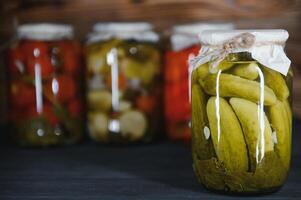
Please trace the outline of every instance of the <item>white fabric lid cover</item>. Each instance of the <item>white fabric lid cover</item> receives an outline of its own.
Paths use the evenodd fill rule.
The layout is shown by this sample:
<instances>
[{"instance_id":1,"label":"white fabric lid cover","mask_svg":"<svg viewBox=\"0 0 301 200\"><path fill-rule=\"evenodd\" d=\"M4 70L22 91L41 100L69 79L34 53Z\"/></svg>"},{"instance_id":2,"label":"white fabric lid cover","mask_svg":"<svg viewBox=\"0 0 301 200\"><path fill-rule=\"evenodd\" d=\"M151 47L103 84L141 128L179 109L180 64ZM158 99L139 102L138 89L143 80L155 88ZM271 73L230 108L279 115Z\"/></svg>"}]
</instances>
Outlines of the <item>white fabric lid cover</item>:
<instances>
[{"instance_id":1,"label":"white fabric lid cover","mask_svg":"<svg viewBox=\"0 0 301 200\"><path fill-rule=\"evenodd\" d=\"M118 32L122 31L131 32L139 32L150 31L154 28L153 27L150 23L144 22L104 22L100 22L98 23L97 23L93 26L92 31L97 32Z\"/></svg>"},{"instance_id":2,"label":"white fabric lid cover","mask_svg":"<svg viewBox=\"0 0 301 200\"><path fill-rule=\"evenodd\" d=\"M189 24L177 25L172 28L171 42L172 50L177 51L187 48L191 46L199 43L198 35L203 31L208 30L231 30L235 27L233 23L191 23L193 24Z\"/></svg>"},{"instance_id":3,"label":"white fabric lid cover","mask_svg":"<svg viewBox=\"0 0 301 200\"><path fill-rule=\"evenodd\" d=\"M282 29L259 29L255 30L206 30L198 34L202 45L220 45L224 43L226 41L240 34L245 33L250 33L254 35L255 37L256 42L284 42L288 39L289 35L287 31Z\"/></svg>"},{"instance_id":4,"label":"white fabric lid cover","mask_svg":"<svg viewBox=\"0 0 301 200\"><path fill-rule=\"evenodd\" d=\"M21 39L42 40L53 40L68 39L72 39L74 35L74 30L72 26L71 25L63 24L54 24L43 23L39 24L25 24L18 27L17 32L19 38Z\"/></svg>"},{"instance_id":5,"label":"white fabric lid cover","mask_svg":"<svg viewBox=\"0 0 301 200\"><path fill-rule=\"evenodd\" d=\"M240 37L244 34L250 34L254 36L254 42L249 48L236 47L228 52L229 53L249 52L254 60L256 60L264 66L286 75L290 67L291 62L284 51L285 43L289 36L288 31L281 29L260 29L256 30L222 30L206 30L199 34L200 41L202 46L198 56L190 61L194 69L199 66L205 63L213 60L224 53L224 43L228 42L232 39L236 37Z\"/></svg>"}]
</instances>

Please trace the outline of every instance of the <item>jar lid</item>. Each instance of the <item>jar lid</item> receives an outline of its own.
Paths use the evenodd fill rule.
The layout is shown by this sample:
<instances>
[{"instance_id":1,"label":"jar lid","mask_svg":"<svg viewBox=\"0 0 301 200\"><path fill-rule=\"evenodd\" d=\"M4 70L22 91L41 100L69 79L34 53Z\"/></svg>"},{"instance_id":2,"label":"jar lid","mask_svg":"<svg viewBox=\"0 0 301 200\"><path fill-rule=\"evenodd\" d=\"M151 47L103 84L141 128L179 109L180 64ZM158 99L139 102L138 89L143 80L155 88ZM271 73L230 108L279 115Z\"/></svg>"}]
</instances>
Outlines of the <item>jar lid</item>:
<instances>
[{"instance_id":1,"label":"jar lid","mask_svg":"<svg viewBox=\"0 0 301 200\"><path fill-rule=\"evenodd\" d=\"M229 30L234 29L234 24L232 23L192 23L194 24L189 24L177 25L172 28L172 32L171 41L172 50L177 51L187 48L191 46L199 43L198 34L203 31L208 30Z\"/></svg>"},{"instance_id":2,"label":"jar lid","mask_svg":"<svg viewBox=\"0 0 301 200\"><path fill-rule=\"evenodd\" d=\"M99 23L95 24L92 29L94 31L88 35L87 40L87 44L108 40L112 38L118 38L124 40L129 40L131 39L142 42L157 42L159 39L159 35L153 31L153 27L150 23L144 22L112 22L108 23Z\"/></svg>"},{"instance_id":3,"label":"jar lid","mask_svg":"<svg viewBox=\"0 0 301 200\"><path fill-rule=\"evenodd\" d=\"M175 33L189 34L198 36L199 33L205 30L230 30L234 29L234 24L232 23L194 23L190 24L187 24L177 25L172 28L172 31Z\"/></svg>"},{"instance_id":4,"label":"jar lid","mask_svg":"<svg viewBox=\"0 0 301 200\"><path fill-rule=\"evenodd\" d=\"M92 31L97 32L139 32L150 31L154 28L153 27L150 23L144 22L114 22L104 23L100 22L98 23L97 23L93 26Z\"/></svg>"},{"instance_id":5,"label":"jar lid","mask_svg":"<svg viewBox=\"0 0 301 200\"><path fill-rule=\"evenodd\" d=\"M289 35L287 31L282 29L259 29L255 30L249 29L251 30L207 30L200 33L199 36L200 40L203 45L221 45L226 41L231 39L232 38L244 33L249 33L255 36L255 43L258 42L267 42L284 43L288 39Z\"/></svg>"},{"instance_id":6,"label":"jar lid","mask_svg":"<svg viewBox=\"0 0 301 200\"><path fill-rule=\"evenodd\" d=\"M74 35L74 30L72 26L71 25L59 24L53 24L44 23L40 24L25 24L18 27L17 32L18 36L20 39L41 40L53 40L68 39L72 39Z\"/></svg>"},{"instance_id":7,"label":"jar lid","mask_svg":"<svg viewBox=\"0 0 301 200\"><path fill-rule=\"evenodd\" d=\"M229 30L225 31L217 30L211 30L203 31L199 36L202 45L198 56L190 60L190 64L195 68L207 62L212 62L212 66L213 68L226 57L229 53L249 52L253 59L257 61L264 66L281 73L286 76L288 72L291 62L287 56L284 50L285 43L289 36L288 31L281 29L261 29L257 30Z\"/></svg>"}]
</instances>

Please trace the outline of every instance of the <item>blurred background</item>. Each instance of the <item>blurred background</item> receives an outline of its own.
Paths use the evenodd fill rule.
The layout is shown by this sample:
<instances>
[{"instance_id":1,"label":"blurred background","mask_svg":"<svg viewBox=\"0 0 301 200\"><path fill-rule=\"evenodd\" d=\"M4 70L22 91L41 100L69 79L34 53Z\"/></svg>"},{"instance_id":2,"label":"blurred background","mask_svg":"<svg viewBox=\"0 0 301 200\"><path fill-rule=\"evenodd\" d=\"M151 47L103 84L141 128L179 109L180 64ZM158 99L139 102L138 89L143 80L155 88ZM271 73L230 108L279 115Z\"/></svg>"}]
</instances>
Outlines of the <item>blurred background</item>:
<instances>
[{"instance_id":1,"label":"blurred background","mask_svg":"<svg viewBox=\"0 0 301 200\"><path fill-rule=\"evenodd\" d=\"M145 21L153 24L156 31L164 37L169 33L172 26L179 24L199 22L233 22L238 29L267 28L267 29L278 28L287 29L290 35L286 48L287 54L291 58L294 71L294 97L293 101L294 111L294 117L301 118L301 58L300 54L301 48L301 0L255 0L251 1L247 0L115 0L107 1L85 0L11 0L9 1L1 1L0 6L1 11L0 24L1 51L4 52L5 48L11 45L10 42L16 32L16 27L21 24L28 23L39 23L43 22L58 23L64 23L73 25L75 29L75 38L79 41L84 42L93 25L98 22L123 21L121 22L136 21ZM1 73L0 77L2 82L6 79L5 73ZM2 103L2 113L7 107ZM5 94L5 88L2 88L1 95ZM3 52L1 61L3 62L5 56ZM163 50L166 44L162 43Z\"/></svg>"},{"instance_id":2,"label":"blurred background","mask_svg":"<svg viewBox=\"0 0 301 200\"><path fill-rule=\"evenodd\" d=\"M9 1L1 1L0 7L1 11L1 18L0 29L2 41L7 41L11 36L14 31L14 25L26 23L39 22L69 23L75 26L75 32L78 39L83 40L93 24L96 22L107 21L145 21L152 22L158 31L164 31L176 24L196 22L221 21L227 21L234 22L238 28L283 28L288 30L290 34L286 49L289 56L292 59L295 72L294 87L294 112L296 117L301 117L301 91L300 76L301 58L300 54L301 46L301 0L255 0L251 1L247 0L115 0L107 1L85 0L11 0Z\"/></svg>"}]
</instances>

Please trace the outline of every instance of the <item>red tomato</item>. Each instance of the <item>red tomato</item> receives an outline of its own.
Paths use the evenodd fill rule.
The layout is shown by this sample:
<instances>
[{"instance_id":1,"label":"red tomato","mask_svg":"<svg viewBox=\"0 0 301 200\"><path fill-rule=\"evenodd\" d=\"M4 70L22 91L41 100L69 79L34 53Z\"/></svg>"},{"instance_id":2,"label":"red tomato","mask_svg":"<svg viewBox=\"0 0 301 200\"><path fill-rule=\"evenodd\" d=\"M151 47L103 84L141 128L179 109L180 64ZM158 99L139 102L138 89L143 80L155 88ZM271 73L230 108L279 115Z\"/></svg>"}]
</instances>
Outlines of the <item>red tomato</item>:
<instances>
[{"instance_id":1,"label":"red tomato","mask_svg":"<svg viewBox=\"0 0 301 200\"><path fill-rule=\"evenodd\" d=\"M63 70L67 72L67 73L74 74L78 74L80 71L80 67L81 65L79 57L73 52L71 51L69 52L65 52L63 55Z\"/></svg>"},{"instance_id":2,"label":"red tomato","mask_svg":"<svg viewBox=\"0 0 301 200\"><path fill-rule=\"evenodd\" d=\"M180 56L181 56L181 53L175 52L168 52L166 53L165 62L165 81L168 82L173 82L178 80L181 79L182 74L181 67L181 65L184 63L181 63L182 60Z\"/></svg>"},{"instance_id":3,"label":"red tomato","mask_svg":"<svg viewBox=\"0 0 301 200\"><path fill-rule=\"evenodd\" d=\"M44 104L43 107L43 116L45 116L48 121L49 121L52 126L57 125L59 122L59 120L55 114L54 115L53 106L50 104Z\"/></svg>"},{"instance_id":4,"label":"red tomato","mask_svg":"<svg viewBox=\"0 0 301 200\"><path fill-rule=\"evenodd\" d=\"M52 94L54 97L55 98L62 103L65 103L71 101L76 95L77 90L75 81L70 76L64 75L59 75L46 83L45 88L46 92Z\"/></svg>"},{"instance_id":5,"label":"red tomato","mask_svg":"<svg viewBox=\"0 0 301 200\"><path fill-rule=\"evenodd\" d=\"M81 56L80 50L80 46L78 43L71 41L61 41L58 43L57 44L62 53L63 65L63 69L64 71L72 74L76 74L80 72L80 65L81 67L80 58L80 54Z\"/></svg>"},{"instance_id":6,"label":"red tomato","mask_svg":"<svg viewBox=\"0 0 301 200\"><path fill-rule=\"evenodd\" d=\"M11 84L9 91L10 103L11 103L13 107L23 108L31 105L35 105L35 88L32 86L27 85L24 83L20 81L16 81L15 83L14 80Z\"/></svg>"},{"instance_id":7,"label":"red tomato","mask_svg":"<svg viewBox=\"0 0 301 200\"><path fill-rule=\"evenodd\" d=\"M171 51L167 52L165 56L165 80L168 82L176 82L180 80L185 79L188 77L188 62L189 56L190 54L197 55L200 48L200 45L196 45L189 48L179 51L175 52Z\"/></svg>"},{"instance_id":8,"label":"red tomato","mask_svg":"<svg viewBox=\"0 0 301 200\"><path fill-rule=\"evenodd\" d=\"M26 109L27 108L25 108L21 110L19 109L21 108L11 108L9 113L8 114L8 121L11 122L20 122L25 120L28 119L27 114L28 113Z\"/></svg>"},{"instance_id":9,"label":"red tomato","mask_svg":"<svg viewBox=\"0 0 301 200\"><path fill-rule=\"evenodd\" d=\"M68 110L72 116L76 117L81 115L83 113L82 102L79 100L74 100L70 102L68 106Z\"/></svg>"},{"instance_id":10,"label":"red tomato","mask_svg":"<svg viewBox=\"0 0 301 200\"><path fill-rule=\"evenodd\" d=\"M21 46L22 50L22 51L27 58L33 57L36 58L40 57L49 56L48 53L48 47L47 43L40 41L23 41L20 46Z\"/></svg>"},{"instance_id":11,"label":"red tomato","mask_svg":"<svg viewBox=\"0 0 301 200\"><path fill-rule=\"evenodd\" d=\"M54 67L52 66L50 57L44 56L36 58L32 57L27 59L27 71L30 75L35 76L36 72L40 66L41 73L41 76L44 77L50 76L54 71Z\"/></svg>"},{"instance_id":12,"label":"red tomato","mask_svg":"<svg viewBox=\"0 0 301 200\"><path fill-rule=\"evenodd\" d=\"M157 98L154 96L141 95L141 96L137 98L136 103L138 109L147 114L150 114L155 111L157 103Z\"/></svg>"},{"instance_id":13,"label":"red tomato","mask_svg":"<svg viewBox=\"0 0 301 200\"><path fill-rule=\"evenodd\" d=\"M165 88L165 100L164 98L165 104L165 115L168 120L182 120L189 119L190 117L191 110L191 106L189 102L188 93L188 82L186 81L182 81L180 82L166 85Z\"/></svg>"},{"instance_id":14,"label":"red tomato","mask_svg":"<svg viewBox=\"0 0 301 200\"><path fill-rule=\"evenodd\" d=\"M79 42L67 40L65 41L60 41L58 44L59 47L61 48L63 53L69 52L73 52L77 55L81 55L82 51L81 53L81 46Z\"/></svg>"},{"instance_id":15,"label":"red tomato","mask_svg":"<svg viewBox=\"0 0 301 200\"><path fill-rule=\"evenodd\" d=\"M22 53L21 49L19 47L15 47L8 50L7 57L8 55L8 61L9 71L12 75L19 74L23 74L25 71L24 59L24 55Z\"/></svg>"},{"instance_id":16,"label":"red tomato","mask_svg":"<svg viewBox=\"0 0 301 200\"><path fill-rule=\"evenodd\" d=\"M172 91L173 85L174 84L165 84L164 102L165 115L166 119L168 119L172 118L173 111L174 110L172 109L177 107L177 101L172 101L173 98L174 100L174 95Z\"/></svg>"}]
</instances>

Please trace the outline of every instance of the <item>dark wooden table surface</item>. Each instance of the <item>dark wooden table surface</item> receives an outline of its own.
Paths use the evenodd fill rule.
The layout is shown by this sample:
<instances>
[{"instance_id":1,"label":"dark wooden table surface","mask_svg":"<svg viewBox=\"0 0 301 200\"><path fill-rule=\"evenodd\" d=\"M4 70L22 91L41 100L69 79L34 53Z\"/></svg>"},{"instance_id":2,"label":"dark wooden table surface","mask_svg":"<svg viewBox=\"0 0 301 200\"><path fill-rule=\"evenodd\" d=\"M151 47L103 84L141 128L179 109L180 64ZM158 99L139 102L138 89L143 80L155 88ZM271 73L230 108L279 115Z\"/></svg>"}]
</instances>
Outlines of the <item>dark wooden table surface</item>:
<instances>
[{"instance_id":1,"label":"dark wooden table surface","mask_svg":"<svg viewBox=\"0 0 301 200\"><path fill-rule=\"evenodd\" d=\"M1 145L0 150L0 200L5 200L20 199L24 200L31 199L55 199L70 200L68 199L82 200L89 199L93 200L138 199L157 199L171 200L184 199L202 199L207 200L212 199L216 200L223 199L240 199L243 197L238 197L218 195L207 191L198 184L192 170L190 148L181 145L164 142L157 144L152 144L144 146L116 147L111 147L98 145L91 143L87 143L75 146L61 148L41 149L26 149L18 148L6 145ZM293 166L288 180L282 189L278 192L270 195L249 197L246 199L262 199L266 200L271 199L301 199L301 154L298 148L301 144L301 138L298 132L301 127L300 121L295 121L294 137L293 142Z\"/></svg>"}]
</instances>

